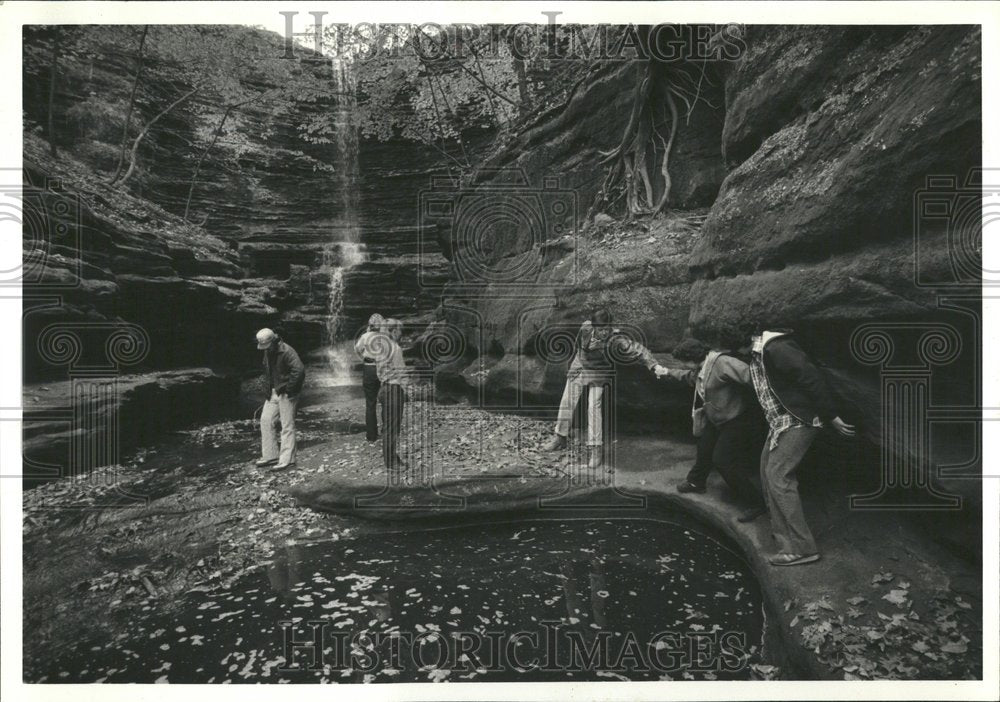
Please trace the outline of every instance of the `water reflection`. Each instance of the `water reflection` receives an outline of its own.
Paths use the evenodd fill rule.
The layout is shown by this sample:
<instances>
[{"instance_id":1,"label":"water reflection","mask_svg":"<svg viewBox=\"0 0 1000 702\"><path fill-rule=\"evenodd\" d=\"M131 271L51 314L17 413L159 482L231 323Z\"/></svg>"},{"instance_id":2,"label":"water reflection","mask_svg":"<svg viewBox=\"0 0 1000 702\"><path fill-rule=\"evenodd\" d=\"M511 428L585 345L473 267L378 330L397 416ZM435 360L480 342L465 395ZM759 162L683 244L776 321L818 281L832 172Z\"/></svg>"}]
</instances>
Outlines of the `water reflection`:
<instances>
[{"instance_id":1,"label":"water reflection","mask_svg":"<svg viewBox=\"0 0 1000 702\"><path fill-rule=\"evenodd\" d=\"M443 680L704 679L748 677L747 659L759 646L762 619L758 587L741 558L711 538L683 526L651 520L580 520L491 525L367 536L346 542L285 545L263 571L246 576L225 591L191 593L175 616L140 619L120 642L79 649L53 662L45 679L52 681L275 682L377 682Z\"/></svg>"}]
</instances>

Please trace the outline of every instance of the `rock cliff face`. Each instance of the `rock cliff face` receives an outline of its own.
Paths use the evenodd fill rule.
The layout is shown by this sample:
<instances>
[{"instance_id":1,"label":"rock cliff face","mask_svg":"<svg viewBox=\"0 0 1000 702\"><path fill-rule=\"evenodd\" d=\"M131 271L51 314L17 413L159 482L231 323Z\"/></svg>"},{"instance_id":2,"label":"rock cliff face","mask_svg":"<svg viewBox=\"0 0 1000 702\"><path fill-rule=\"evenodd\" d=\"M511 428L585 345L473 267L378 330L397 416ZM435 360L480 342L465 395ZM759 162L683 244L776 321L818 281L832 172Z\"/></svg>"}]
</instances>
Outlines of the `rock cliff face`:
<instances>
[{"instance_id":1,"label":"rock cliff face","mask_svg":"<svg viewBox=\"0 0 1000 702\"><path fill-rule=\"evenodd\" d=\"M706 84L703 98L679 129L671 160L671 214L639 223L621 224L602 214L593 221L584 221L603 183L602 155L623 139L640 66L627 63L603 68L577 90L563 108L544 113L500 153L487 161L470 191L469 199L481 198L510 213L505 221L480 225L474 213L442 228L443 247L459 274L444 291L443 322L429 334L458 334L467 346L459 357L437 367L446 388L463 387L492 405L532 411L558 404L568 362L567 345L589 310L604 305L614 312L616 323L667 361L677 363L670 354L686 337L690 281L688 258L708 208L714 199L725 175L720 148L724 114L708 104L722 105L721 86ZM652 375L642 367L624 366L617 380L617 417L635 427L683 423L691 401L684 393L649 392ZM559 202L566 206L554 215Z\"/></svg>"},{"instance_id":2,"label":"rock cliff face","mask_svg":"<svg viewBox=\"0 0 1000 702\"><path fill-rule=\"evenodd\" d=\"M871 441L882 444L899 440L885 435L880 387L887 371L908 366L926 369L933 404L976 407L979 387L979 229L961 211L980 204L975 171L980 165L981 114L980 35L976 28L753 28L748 31L746 56L733 66L726 79L726 118L722 145L730 169L689 262L697 281L691 286L691 334L710 338L718 333L747 332L757 323L794 327L815 357L828 368L830 384L841 408ZM976 463L978 440L970 424L961 429L936 424L933 452L940 460ZM978 501L974 480L944 480L945 491ZM889 449L913 451L913 442Z\"/></svg>"},{"instance_id":3,"label":"rock cliff face","mask_svg":"<svg viewBox=\"0 0 1000 702\"><path fill-rule=\"evenodd\" d=\"M480 378L487 398L523 397L551 407L562 388L565 359L544 364L520 329L579 324L592 306L607 305L657 352L683 352L721 339L746 338L756 326L793 327L825 371L842 413L868 441L853 445L853 477L877 484L880 445L895 457L920 453L913 441L886 435L881 416L886 369L905 367L925 371L934 404L975 407L979 399L979 234L976 222L981 126L980 34L975 27L752 27L746 28L744 56L724 68L720 110L699 109L680 130L671 216L635 224L610 224L599 215L565 245L536 245L508 233L493 260L532 249L541 261L541 276L551 287L538 294L536 273L506 298L472 299L458 283L446 290L443 307L450 321L472 318L483 330L481 346L442 370L448 381L462 373ZM611 147L629 115L627 67L583 87L565 109L547 115L496 161L523 168L535 183L554 169L585 201L597 188L596 150ZM971 424L934 425L933 461L961 465L958 474L978 475L978 430ZM621 384L618 408L656 421L666 416L655 408L680 405L679 390L645 381ZM938 490L961 495L975 512L978 481L937 479ZM620 247L607 250L602 230L613 230ZM842 453L846 448L832 441L822 451ZM923 206L927 198L949 205Z\"/></svg>"},{"instance_id":4,"label":"rock cliff face","mask_svg":"<svg viewBox=\"0 0 1000 702\"><path fill-rule=\"evenodd\" d=\"M148 361L156 367L221 364L245 368L255 354L243 352L254 324L276 325L303 354L327 343L331 272L345 257L344 240L358 244L363 260L345 273L340 335L350 337L373 311L404 318L425 314L437 305L439 288L418 285L416 214L418 194L438 160L428 149L407 143L354 143L349 153L336 143L314 143L302 137L301 128L307 118L334 108L323 101L298 103L278 108L264 100L238 109L229 122L236 136L224 134L198 166L204 135L216 126L223 99L206 92L160 119L138 149L136 177L112 196L98 186L114 163L124 107L116 96L128 95L135 68L122 57L102 56L85 64L65 63L56 84L55 105L58 159L50 159L45 145L26 138L26 161L36 182L61 170L68 187L82 190L114 219L122 218L124 226L94 221L88 202L83 244L104 270L88 269L95 281L115 279L116 289L107 288L101 300L114 306L114 315L150 328L152 344ZM146 202L159 212L154 217L189 231L191 237L213 242L213 256L203 260L190 246L165 247L135 240L130 212L144 212ZM45 125L48 111L49 66L28 51L25 56L24 105L27 124ZM148 119L179 95L178 88L147 72L136 108L136 123ZM449 265L431 238L419 256L427 284L443 284ZM263 56L281 56L281 39L270 33L242 30ZM332 82L329 63L302 64L322 86ZM79 291L76 302L105 317L112 312ZM191 196L188 228L175 220L185 212L191 179L197 167L198 175ZM344 187L355 167L358 193L348 194ZM197 291L185 277L201 276ZM29 362L29 378L38 365ZM238 323L228 314L237 309Z\"/></svg>"},{"instance_id":5,"label":"rock cliff face","mask_svg":"<svg viewBox=\"0 0 1000 702\"><path fill-rule=\"evenodd\" d=\"M138 149L136 174L125 187L110 188L104 183L114 165L134 69L130 60L113 55L63 61L54 90L55 157L41 135L46 133L50 80L49 65L27 48L24 61L25 185L31 194L24 221L25 282L24 381L51 388L68 374L96 368L108 376L127 374L116 397L103 398L94 408L94 421L113 415L121 417L120 449L148 439L152 428L166 429L231 412L237 408L238 376L257 372L259 357L252 336L262 325L276 328L305 356L328 343L332 273L357 249L363 260L343 273L339 335L350 338L372 311L409 320L435 309L449 265L432 238L419 251L416 230L418 194L438 160L426 150L408 143L359 143L349 153L335 144L303 140L299 127L313 112L332 109L322 102L294 104L278 111L264 101L241 108L229 124L239 124L233 140L224 135L200 164L187 222L182 221L205 133L216 127L222 96L204 93L158 120ZM73 432L73 392L40 391L30 407L26 435L28 459L40 465L64 465ZM136 106L135 124L145 122L182 93L179 88L148 70ZM109 363L105 337L124 325L140 330L142 352L129 364ZM279 36L250 31L245 40L258 44L262 55L281 55ZM313 66L316 81L330 81L329 64ZM356 194L343 188L355 168ZM135 392L133 386L158 388L154 394ZM98 444L107 437L97 431L90 440ZM61 328L67 336L44 335Z\"/></svg>"}]
</instances>

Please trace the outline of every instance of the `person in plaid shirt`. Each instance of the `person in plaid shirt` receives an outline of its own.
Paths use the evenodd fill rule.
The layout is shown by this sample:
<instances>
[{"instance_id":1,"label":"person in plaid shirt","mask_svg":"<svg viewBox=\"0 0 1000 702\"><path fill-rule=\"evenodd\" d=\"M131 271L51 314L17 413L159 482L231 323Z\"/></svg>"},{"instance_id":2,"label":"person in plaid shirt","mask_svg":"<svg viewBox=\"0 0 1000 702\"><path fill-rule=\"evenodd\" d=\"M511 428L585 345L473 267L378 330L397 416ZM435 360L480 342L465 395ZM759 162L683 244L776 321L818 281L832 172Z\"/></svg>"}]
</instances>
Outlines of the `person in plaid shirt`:
<instances>
[{"instance_id":1,"label":"person in plaid shirt","mask_svg":"<svg viewBox=\"0 0 1000 702\"><path fill-rule=\"evenodd\" d=\"M820 558L816 544L804 516L795 472L822 427L831 426L843 436L854 436L854 428L835 414L825 382L814 364L787 332L765 331L752 339L751 380L769 427L769 433L762 450L760 466L762 488L771 518L772 532L780 550L768 560L773 565L784 566L797 565L816 561Z\"/></svg>"}]
</instances>

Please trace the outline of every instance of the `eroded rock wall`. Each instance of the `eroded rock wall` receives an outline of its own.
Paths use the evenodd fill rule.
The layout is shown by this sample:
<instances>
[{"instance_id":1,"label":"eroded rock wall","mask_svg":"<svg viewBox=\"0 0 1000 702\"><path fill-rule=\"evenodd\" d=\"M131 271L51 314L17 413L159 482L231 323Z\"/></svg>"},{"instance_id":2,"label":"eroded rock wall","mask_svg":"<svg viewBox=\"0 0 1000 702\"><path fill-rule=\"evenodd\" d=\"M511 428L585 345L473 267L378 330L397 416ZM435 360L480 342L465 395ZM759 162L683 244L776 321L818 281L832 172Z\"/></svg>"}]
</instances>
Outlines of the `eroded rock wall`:
<instances>
[{"instance_id":1,"label":"eroded rock wall","mask_svg":"<svg viewBox=\"0 0 1000 702\"><path fill-rule=\"evenodd\" d=\"M101 195L99 186L114 167L135 67L129 56L109 55L62 63L54 91L54 125L59 156L52 160L45 144L26 145L28 166L42 179L66 166L68 186L89 181L88 198L105 197L104 209L125 224L87 226L87 254L105 262L88 271L87 280L108 281L110 264L119 288L104 290L103 304L113 300L117 316L151 327L155 350L152 359L164 367L228 363L245 367L250 355L208 343L220 335L233 347L248 343L245 324L219 323L211 311L220 304L211 289L194 295L186 274L221 278L217 287L252 318L278 326L303 354L324 345L329 309L331 270L343 255L337 242L354 238L367 253L366 260L345 274L341 334L351 336L372 311L403 318L421 316L437 306L439 287L418 284L418 263L427 283L442 283L449 267L433 239L426 241L419 256L416 230L418 193L438 164L432 150L407 142L361 142L349 153L332 141L314 142L301 132L308 119L332 113L334 106L323 99L275 105L265 99L242 106L231 114L225 131L202 159L202 152L223 111L224 97L205 90L159 119L137 149L135 174L126 185ZM156 243L135 242L128 213L143 211L143 202L175 218L185 215L199 235L223 243L225 270L181 247L168 252ZM50 78L48 61L29 49L25 52L24 108L30 140L46 132ZM154 66L147 71L136 101L133 132L185 91L159 76ZM273 33L233 28L258 49L262 62L282 60L283 39ZM322 87L333 83L329 62L304 60L300 66ZM209 331L202 344L186 345L185 325ZM356 166L358 193L348 198L344 181ZM257 90L272 89L263 70Z\"/></svg>"},{"instance_id":2,"label":"eroded rock wall","mask_svg":"<svg viewBox=\"0 0 1000 702\"><path fill-rule=\"evenodd\" d=\"M536 299L533 277L521 290L531 303L498 298L468 302L459 285L446 291L445 304L468 304L485 327L484 346L468 356L493 369L484 387L500 398L527 387L552 406L561 390L564 366L544 362L510 341L525 315L539 324L578 324L595 304L608 304L622 321L638 328L656 352L682 350L694 343L747 337L757 326L792 327L824 370L843 417L857 424L862 440L848 444L826 436L815 453L846 458L835 481L860 493L879 486L882 453L923 464L948 463L961 478L934 478L938 490L962 497L969 512L941 512L927 523L962 522L955 542L976 540L973 515L978 507L979 434L974 422L934 424L929 459L914 437L889 436L881 415L894 368L910 367L927 385L926 404L976 409L980 376L978 182L974 173L981 161L981 36L976 27L748 27L743 37L747 49L739 60L722 66L724 106L682 127L675 159L677 192L709 192L698 177L719 184L707 201L682 199L671 203L671 217L696 222L694 206L708 207L703 225L675 239L649 238L662 222L585 224L573 248L547 250L544 271L556 288L550 306ZM597 189L602 172L593 150L609 150L620 133L632 83L625 67L580 90L569 107L528 130L497 163L522 167L536 180L554 167L585 200ZM641 410L673 402L666 384L624 383L617 404L646 418L665 416ZM530 249L529 239L507 232L498 248L506 256ZM578 280L559 274L573 255L594 271ZM608 250L601 226L614 228L622 247ZM927 199L950 202L952 209L925 209Z\"/></svg>"}]
</instances>

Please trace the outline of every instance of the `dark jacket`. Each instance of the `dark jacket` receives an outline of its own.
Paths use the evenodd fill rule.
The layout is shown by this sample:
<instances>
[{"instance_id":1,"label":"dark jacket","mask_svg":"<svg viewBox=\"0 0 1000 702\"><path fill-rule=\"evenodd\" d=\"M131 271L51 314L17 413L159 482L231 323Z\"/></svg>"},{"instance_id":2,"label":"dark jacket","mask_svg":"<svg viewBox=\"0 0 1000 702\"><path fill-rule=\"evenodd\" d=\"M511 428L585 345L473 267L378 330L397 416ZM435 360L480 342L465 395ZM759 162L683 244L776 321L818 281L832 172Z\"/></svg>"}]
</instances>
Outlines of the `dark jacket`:
<instances>
[{"instance_id":1,"label":"dark jacket","mask_svg":"<svg viewBox=\"0 0 1000 702\"><path fill-rule=\"evenodd\" d=\"M782 335L769 340L764 344L762 354L764 368L770 387L784 408L803 423L812 424L815 417L826 423L836 417L837 413L824 377L809 357L792 337Z\"/></svg>"},{"instance_id":2,"label":"dark jacket","mask_svg":"<svg viewBox=\"0 0 1000 702\"><path fill-rule=\"evenodd\" d=\"M275 356L275 367L272 374L268 352L264 352L263 364L267 387L267 393L269 397L273 388L279 395L284 394L295 396L300 393L304 384L305 374L305 369L296 351L290 346L279 339L277 352Z\"/></svg>"}]
</instances>

